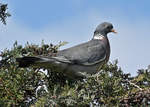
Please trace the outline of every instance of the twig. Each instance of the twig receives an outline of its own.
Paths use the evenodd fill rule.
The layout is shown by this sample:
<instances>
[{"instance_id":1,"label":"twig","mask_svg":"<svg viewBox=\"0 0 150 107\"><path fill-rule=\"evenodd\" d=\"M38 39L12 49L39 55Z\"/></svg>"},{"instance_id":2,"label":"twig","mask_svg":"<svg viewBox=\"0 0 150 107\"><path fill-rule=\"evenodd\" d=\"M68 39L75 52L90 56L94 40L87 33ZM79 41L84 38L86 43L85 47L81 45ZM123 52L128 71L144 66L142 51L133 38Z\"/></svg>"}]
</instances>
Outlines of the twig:
<instances>
[{"instance_id":1,"label":"twig","mask_svg":"<svg viewBox=\"0 0 150 107\"><path fill-rule=\"evenodd\" d=\"M141 91L143 90L143 89L139 87L139 86L134 83L131 82L127 80L124 81L126 81L130 84L137 88Z\"/></svg>"}]
</instances>

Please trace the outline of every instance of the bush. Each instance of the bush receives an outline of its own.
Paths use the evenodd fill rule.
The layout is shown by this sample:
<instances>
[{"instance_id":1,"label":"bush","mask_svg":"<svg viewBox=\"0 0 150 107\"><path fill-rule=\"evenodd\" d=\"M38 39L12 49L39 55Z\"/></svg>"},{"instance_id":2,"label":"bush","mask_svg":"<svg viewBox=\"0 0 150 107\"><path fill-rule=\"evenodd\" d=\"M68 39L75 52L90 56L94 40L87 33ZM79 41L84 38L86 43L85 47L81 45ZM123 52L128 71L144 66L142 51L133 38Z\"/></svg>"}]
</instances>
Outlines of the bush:
<instances>
[{"instance_id":1,"label":"bush","mask_svg":"<svg viewBox=\"0 0 150 107\"><path fill-rule=\"evenodd\" d=\"M15 42L11 50L5 49L1 54L2 59L0 62L0 93L0 106L29 106L33 107L50 106L56 106L60 107L65 106L95 106L93 105L102 106L125 106L125 107L137 105L137 106L141 105L145 106L150 104L150 70L146 69L138 70L137 76L131 78L130 74L125 74L117 65L118 61L115 61L112 63L109 62L108 64L104 65L101 71L82 80L71 80L65 76L62 72L58 72L49 70L47 70L48 74L45 74L41 68L31 68L33 67L25 68L19 68L17 64L15 58L23 56L28 56L41 55L51 53L56 53L60 46L64 45L64 42L57 44L59 45L48 44L44 44L44 42L40 45L41 46L27 43L24 47L19 45Z\"/></svg>"},{"instance_id":2,"label":"bush","mask_svg":"<svg viewBox=\"0 0 150 107\"><path fill-rule=\"evenodd\" d=\"M0 3L0 21L4 24L6 25L6 18L11 16L9 12L7 12L8 6L7 8L7 4L4 4Z\"/></svg>"}]
</instances>

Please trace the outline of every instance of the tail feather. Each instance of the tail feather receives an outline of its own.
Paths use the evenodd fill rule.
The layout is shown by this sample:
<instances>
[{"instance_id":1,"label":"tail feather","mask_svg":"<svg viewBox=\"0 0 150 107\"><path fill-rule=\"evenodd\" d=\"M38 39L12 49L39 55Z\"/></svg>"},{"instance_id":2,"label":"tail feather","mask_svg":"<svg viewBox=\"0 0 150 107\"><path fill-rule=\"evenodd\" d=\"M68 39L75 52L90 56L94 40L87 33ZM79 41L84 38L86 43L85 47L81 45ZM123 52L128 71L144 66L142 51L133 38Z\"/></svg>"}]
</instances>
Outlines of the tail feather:
<instances>
[{"instance_id":1,"label":"tail feather","mask_svg":"<svg viewBox=\"0 0 150 107\"><path fill-rule=\"evenodd\" d=\"M29 66L34 64L36 62L41 60L41 58L35 57L24 57L20 58L16 58L16 60L19 64L19 67L29 67Z\"/></svg>"}]
</instances>

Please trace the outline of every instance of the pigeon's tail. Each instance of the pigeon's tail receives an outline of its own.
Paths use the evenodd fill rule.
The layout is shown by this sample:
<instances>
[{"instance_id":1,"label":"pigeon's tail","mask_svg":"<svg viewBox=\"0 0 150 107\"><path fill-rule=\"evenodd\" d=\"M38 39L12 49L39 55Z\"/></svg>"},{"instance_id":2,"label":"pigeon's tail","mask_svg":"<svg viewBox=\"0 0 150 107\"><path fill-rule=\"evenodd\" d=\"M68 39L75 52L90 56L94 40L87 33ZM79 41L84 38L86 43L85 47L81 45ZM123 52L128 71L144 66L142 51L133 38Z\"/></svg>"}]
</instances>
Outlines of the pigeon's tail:
<instances>
[{"instance_id":1,"label":"pigeon's tail","mask_svg":"<svg viewBox=\"0 0 150 107\"><path fill-rule=\"evenodd\" d=\"M39 62L42 62L44 60L42 58L36 57L23 57L19 58L16 58L16 60L19 64L19 67L28 67L35 64Z\"/></svg>"}]
</instances>

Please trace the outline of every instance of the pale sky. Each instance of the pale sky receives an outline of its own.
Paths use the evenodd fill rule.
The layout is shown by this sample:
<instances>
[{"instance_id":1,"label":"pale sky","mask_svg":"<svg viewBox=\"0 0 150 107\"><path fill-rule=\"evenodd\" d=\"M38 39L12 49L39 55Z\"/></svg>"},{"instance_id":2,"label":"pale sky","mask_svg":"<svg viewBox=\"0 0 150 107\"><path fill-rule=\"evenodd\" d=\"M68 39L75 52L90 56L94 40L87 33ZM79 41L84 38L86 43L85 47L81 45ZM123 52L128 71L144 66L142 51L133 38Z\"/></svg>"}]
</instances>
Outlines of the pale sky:
<instances>
[{"instance_id":1,"label":"pale sky","mask_svg":"<svg viewBox=\"0 0 150 107\"><path fill-rule=\"evenodd\" d=\"M109 34L108 36L110 41L111 47L111 53L110 60L111 62L118 58L119 65L123 70L124 72L128 72L135 76L137 69L146 68L150 63L150 29L149 24L150 26L150 0L89 0L31 0L1 0L2 3L8 3L8 9L12 16L8 18L6 27L0 23L0 49L1 51L7 48L11 48L13 43L17 40L19 44L23 45L28 41L34 44L41 44L42 39L47 43L52 43L56 44L60 41L65 41L70 42L65 46L61 49L76 45L87 41L91 39L94 31L97 25L105 21L110 22L114 25L114 29L119 33L117 34Z\"/></svg>"}]
</instances>

